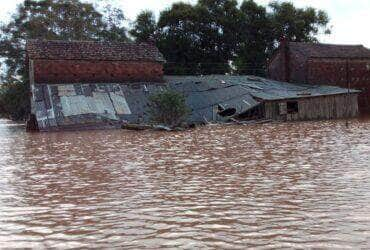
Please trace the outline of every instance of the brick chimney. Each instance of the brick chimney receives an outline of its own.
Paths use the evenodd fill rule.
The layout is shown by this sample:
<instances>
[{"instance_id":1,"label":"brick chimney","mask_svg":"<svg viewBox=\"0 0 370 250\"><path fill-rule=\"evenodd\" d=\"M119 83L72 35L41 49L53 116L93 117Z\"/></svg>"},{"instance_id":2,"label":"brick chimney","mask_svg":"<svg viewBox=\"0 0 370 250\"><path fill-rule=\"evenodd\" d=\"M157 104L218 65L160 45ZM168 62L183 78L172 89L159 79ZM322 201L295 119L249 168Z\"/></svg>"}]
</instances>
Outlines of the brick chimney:
<instances>
[{"instance_id":1,"label":"brick chimney","mask_svg":"<svg viewBox=\"0 0 370 250\"><path fill-rule=\"evenodd\" d=\"M290 54L289 43L289 39L286 37L284 36L280 38L280 47L279 49L283 52L284 58L284 63L285 79L283 79L287 82L290 82L290 76L291 72L290 65Z\"/></svg>"}]
</instances>

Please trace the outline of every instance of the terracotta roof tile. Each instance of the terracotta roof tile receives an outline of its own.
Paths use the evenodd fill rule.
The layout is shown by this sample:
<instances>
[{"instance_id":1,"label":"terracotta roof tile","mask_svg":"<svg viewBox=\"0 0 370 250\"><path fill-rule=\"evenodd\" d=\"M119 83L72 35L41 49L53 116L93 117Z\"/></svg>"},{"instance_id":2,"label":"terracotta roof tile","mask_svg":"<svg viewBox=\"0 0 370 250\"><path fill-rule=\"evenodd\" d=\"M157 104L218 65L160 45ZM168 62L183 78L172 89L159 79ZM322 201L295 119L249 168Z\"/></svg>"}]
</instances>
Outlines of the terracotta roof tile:
<instances>
[{"instance_id":1,"label":"terracotta roof tile","mask_svg":"<svg viewBox=\"0 0 370 250\"><path fill-rule=\"evenodd\" d=\"M370 58L370 50L365 47L361 45L336 45L330 44L310 43L294 42L290 42L289 45L290 51L293 53L299 53L309 58L314 58L312 57L319 58Z\"/></svg>"},{"instance_id":2,"label":"terracotta roof tile","mask_svg":"<svg viewBox=\"0 0 370 250\"><path fill-rule=\"evenodd\" d=\"M144 43L139 44L135 43L102 42L86 41L68 41L46 40L28 40L26 46L27 54L30 59L70 60L96 60L119 61L146 61L165 62L163 56L155 46L150 44Z\"/></svg>"}]
</instances>

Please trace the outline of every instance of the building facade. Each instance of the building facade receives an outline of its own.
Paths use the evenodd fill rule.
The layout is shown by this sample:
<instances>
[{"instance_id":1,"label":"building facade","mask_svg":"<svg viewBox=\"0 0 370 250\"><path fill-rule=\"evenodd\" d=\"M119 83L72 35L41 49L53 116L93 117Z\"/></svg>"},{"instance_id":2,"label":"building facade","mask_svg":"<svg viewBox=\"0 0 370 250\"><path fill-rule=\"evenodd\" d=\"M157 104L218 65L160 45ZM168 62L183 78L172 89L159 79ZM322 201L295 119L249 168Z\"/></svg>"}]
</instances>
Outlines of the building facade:
<instances>
[{"instance_id":1,"label":"building facade","mask_svg":"<svg viewBox=\"0 0 370 250\"><path fill-rule=\"evenodd\" d=\"M330 85L361 90L362 92L359 96L359 104L361 111L370 111L370 50L360 45L337 45L291 42L283 41L273 57L270 61L268 67L268 74L269 78L280 81L295 83Z\"/></svg>"}]
</instances>

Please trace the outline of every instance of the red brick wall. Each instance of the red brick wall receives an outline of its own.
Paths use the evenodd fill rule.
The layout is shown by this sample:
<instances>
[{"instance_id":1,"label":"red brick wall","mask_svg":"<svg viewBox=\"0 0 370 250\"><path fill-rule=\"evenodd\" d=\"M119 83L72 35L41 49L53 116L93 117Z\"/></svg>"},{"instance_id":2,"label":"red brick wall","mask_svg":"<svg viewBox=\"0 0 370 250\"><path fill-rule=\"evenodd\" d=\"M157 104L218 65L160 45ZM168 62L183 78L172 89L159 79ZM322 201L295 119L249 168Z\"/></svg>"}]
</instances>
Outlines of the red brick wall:
<instances>
[{"instance_id":1,"label":"red brick wall","mask_svg":"<svg viewBox=\"0 0 370 250\"><path fill-rule=\"evenodd\" d=\"M365 110L370 109L370 59L368 60L354 59L356 60L348 60L348 67L346 59L312 59L308 61L308 82L314 84L333 85L347 88L349 79L350 87L352 88L364 91L359 95L359 105L361 110Z\"/></svg>"},{"instance_id":2,"label":"red brick wall","mask_svg":"<svg viewBox=\"0 0 370 250\"><path fill-rule=\"evenodd\" d=\"M34 63L34 68L35 82L38 83L95 83L105 82L112 83L135 82L163 82L163 67L161 63L151 62L130 62L108 61L83 61L61 60L36 60Z\"/></svg>"},{"instance_id":3,"label":"red brick wall","mask_svg":"<svg viewBox=\"0 0 370 250\"><path fill-rule=\"evenodd\" d=\"M280 46L274 57L272 59L268 66L268 72L269 78L279 81L287 82L300 83L306 83L306 61L305 57L301 56L302 55L291 53L288 48L287 51L284 46ZM289 69L285 66L289 65ZM288 53L286 57L285 53Z\"/></svg>"},{"instance_id":4,"label":"red brick wall","mask_svg":"<svg viewBox=\"0 0 370 250\"><path fill-rule=\"evenodd\" d=\"M294 53L290 53L289 58L290 71L289 78L289 82L294 83L307 83L307 69L306 58L299 54Z\"/></svg>"},{"instance_id":5,"label":"red brick wall","mask_svg":"<svg viewBox=\"0 0 370 250\"><path fill-rule=\"evenodd\" d=\"M284 81L286 80L285 63L285 57L284 52L282 48L279 48L275 55L269 63L268 68L268 75L270 79L273 79L279 81Z\"/></svg>"}]
</instances>

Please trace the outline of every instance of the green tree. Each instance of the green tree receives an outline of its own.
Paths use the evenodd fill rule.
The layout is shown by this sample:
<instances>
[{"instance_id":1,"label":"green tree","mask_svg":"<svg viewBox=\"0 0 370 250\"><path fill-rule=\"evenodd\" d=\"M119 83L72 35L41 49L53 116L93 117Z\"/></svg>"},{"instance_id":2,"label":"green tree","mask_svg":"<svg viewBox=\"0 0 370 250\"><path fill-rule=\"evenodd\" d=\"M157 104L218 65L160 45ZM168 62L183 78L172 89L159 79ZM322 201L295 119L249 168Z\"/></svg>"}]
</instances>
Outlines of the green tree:
<instances>
[{"instance_id":1,"label":"green tree","mask_svg":"<svg viewBox=\"0 0 370 250\"><path fill-rule=\"evenodd\" d=\"M140 42L154 32L157 44L160 50L164 55L168 62L165 66L165 73L170 74L220 74L229 73L236 69L236 73L264 75L267 61L279 44L280 39L284 37L292 41L311 41L316 42L319 34L331 32L327 26L329 22L327 14L323 11L312 8L296 8L293 4L286 2L272 2L269 7L258 5L254 0L245 0L239 8L237 0L198 0L197 4L176 3L170 8L161 12L157 26L150 14L141 14L136 21L132 34ZM234 67L229 67L231 61Z\"/></svg>"},{"instance_id":2,"label":"green tree","mask_svg":"<svg viewBox=\"0 0 370 250\"><path fill-rule=\"evenodd\" d=\"M155 39L155 34L157 30L157 26L155 16L153 12L149 11L143 11L138 15L136 20L133 25L133 27L130 31L130 33L135 39L135 41L140 43L142 42L146 42L151 39Z\"/></svg>"},{"instance_id":3,"label":"green tree","mask_svg":"<svg viewBox=\"0 0 370 250\"><path fill-rule=\"evenodd\" d=\"M185 96L175 91L167 89L167 90L160 92L149 97L149 111L150 117L153 123L163 125L169 126L171 128L179 127L183 125L187 118L189 114L189 110L186 104Z\"/></svg>"},{"instance_id":4,"label":"green tree","mask_svg":"<svg viewBox=\"0 0 370 250\"><path fill-rule=\"evenodd\" d=\"M29 96L26 85L17 83L9 84L2 84L0 88L0 116L15 120L20 120L27 116L29 112Z\"/></svg>"},{"instance_id":5,"label":"green tree","mask_svg":"<svg viewBox=\"0 0 370 250\"><path fill-rule=\"evenodd\" d=\"M21 96L28 98L28 89L27 70L25 60L25 44L28 39L80 40L116 40L123 41L127 40L126 33L123 25L124 17L121 11L115 8L107 8L104 14L95 9L94 4L82 2L78 0L25 0L22 4L18 5L17 9L12 18L7 24L3 24L0 28L0 57L4 58L5 72L2 76L2 82L14 83L16 79L20 79L20 84L25 85L16 89L26 91ZM15 114L8 115L12 117L25 118ZM12 88L4 88L9 90L9 96L13 93ZM23 106L23 100L16 99L20 101L19 106ZM18 105L18 102L12 102L13 105ZM4 99L8 92L5 90ZM16 111L19 109L15 108L10 110Z\"/></svg>"},{"instance_id":6,"label":"green tree","mask_svg":"<svg viewBox=\"0 0 370 250\"><path fill-rule=\"evenodd\" d=\"M234 63L238 73L240 74L265 75L265 67L268 56L268 51L270 51L274 43L274 37L271 32L272 28L272 21L265 7L259 5L252 0L248 0L243 2L240 8L243 14L242 23L243 30L240 35L240 40L238 44L236 55Z\"/></svg>"},{"instance_id":7,"label":"green tree","mask_svg":"<svg viewBox=\"0 0 370 250\"><path fill-rule=\"evenodd\" d=\"M326 12L309 7L307 8L296 8L293 4L289 2L285 2L281 3L274 1L269 5L272 10L270 16L272 22L273 28L273 33L276 43L279 39L284 37L291 41L304 42L317 42L317 35L322 34L330 34L330 29L327 27L329 22L329 18Z\"/></svg>"},{"instance_id":8,"label":"green tree","mask_svg":"<svg viewBox=\"0 0 370 250\"><path fill-rule=\"evenodd\" d=\"M235 0L199 0L197 5L199 13L200 21L196 26L199 26L199 30L201 53L200 58L203 58L203 62L201 72L204 74L222 74L230 72L230 65L229 63L233 58L236 51L237 45L240 40L240 36L242 33L242 26L243 16L238 6L238 2Z\"/></svg>"},{"instance_id":9,"label":"green tree","mask_svg":"<svg viewBox=\"0 0 370 250\"><path fill-rule=\"evenodd\" d=\"M164 55L168 63L165 66L165 72L168 74L177 74L181 75L198 73L197 64L199 61L199 57L201 48L199 42L199 36L196 32L196 20L198 20L198 14L193 5L182 3L176 3L171 8L161 12L159 20L157 25L158 29L157 44L160 50Z\"/></svg>"},{"instance_id":10,"label":"green tree","mask_svg":"<svg viewBox=\"0 0 370 250\"><path fill-rule=\"evenodd\" d=\"M238 35L241 31L241 20L242 16L236 0L201 0L195 5L180 3L174 4L171 8L166 10L161 13L158 24L159 35L157 39L159 48L166 58L169 63L166 68L166 73L183 74L223 74L230 71L229 62L235 53L238 40Z\"/></svg>"}]
</instances>

